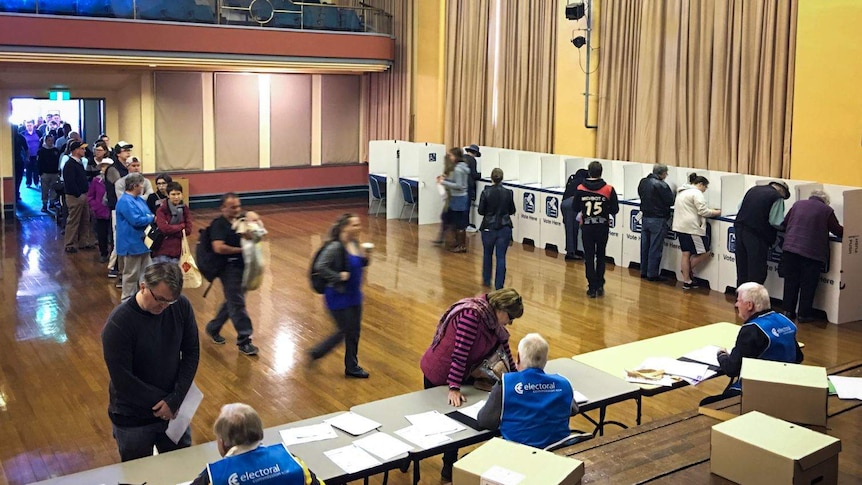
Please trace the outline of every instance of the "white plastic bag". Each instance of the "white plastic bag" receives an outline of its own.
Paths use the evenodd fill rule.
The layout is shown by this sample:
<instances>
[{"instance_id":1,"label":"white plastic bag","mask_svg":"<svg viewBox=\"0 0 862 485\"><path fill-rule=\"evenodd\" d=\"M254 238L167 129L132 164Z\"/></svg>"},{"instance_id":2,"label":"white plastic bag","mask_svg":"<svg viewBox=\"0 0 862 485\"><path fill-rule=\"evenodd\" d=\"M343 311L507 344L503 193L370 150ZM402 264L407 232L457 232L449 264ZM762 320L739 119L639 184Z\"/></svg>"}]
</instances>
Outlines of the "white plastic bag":
<instances>
[{"instance_id":1,"label":"white plastic bag","mask_svg":"<svg viewBox=\"0 0 862 485\"><path fill-rule=\"evenodd\" d=\"M195 262L190 250L185 231L183 231L182 248L179 265L183 274L184 288L198 288L202 285L203 277Z\"/></svg>"}]
</instances>

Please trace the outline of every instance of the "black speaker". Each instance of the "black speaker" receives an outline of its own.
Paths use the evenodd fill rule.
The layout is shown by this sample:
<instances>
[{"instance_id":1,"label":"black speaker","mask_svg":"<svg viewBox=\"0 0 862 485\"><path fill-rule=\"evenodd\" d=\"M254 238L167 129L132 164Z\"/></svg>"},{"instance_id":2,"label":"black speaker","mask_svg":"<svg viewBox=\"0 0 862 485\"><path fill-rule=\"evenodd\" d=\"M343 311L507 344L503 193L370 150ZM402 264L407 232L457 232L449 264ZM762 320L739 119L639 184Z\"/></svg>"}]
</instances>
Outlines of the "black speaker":
<instances>
[{"instance_id":1,"label":"black speaker","mask_svg":"<svg viewBox=\"0 0 862 485\"><path fill-rule=\"evenodd\" d=\"M581 3L567 4L565 12L566 18L569 20L579 20L585 16L585 5L582 1Z\"/></svg>"}]
</instances>

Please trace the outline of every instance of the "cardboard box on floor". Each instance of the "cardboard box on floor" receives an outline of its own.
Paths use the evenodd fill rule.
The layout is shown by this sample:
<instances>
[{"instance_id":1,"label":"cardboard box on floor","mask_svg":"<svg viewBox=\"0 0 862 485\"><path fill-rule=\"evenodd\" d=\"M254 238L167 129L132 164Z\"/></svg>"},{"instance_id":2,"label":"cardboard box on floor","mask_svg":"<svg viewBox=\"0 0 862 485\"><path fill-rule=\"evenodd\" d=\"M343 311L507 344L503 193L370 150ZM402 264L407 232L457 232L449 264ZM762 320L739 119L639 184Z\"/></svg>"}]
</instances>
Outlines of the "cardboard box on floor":
<instances>
[{"instance_id":1,"label":"cardboard box on floor","mask_svg":"<svg viewBox=\"0 0 862 485\"><path fill-rule=\"evenodd\" d=\"M838 469L838 455L841 450L841 443L839 439L754 411L713 426L711 432L711 445L710 468L712 473L740 484L812 484L825 485L837 483Z\"/></svg>"},{"instance_id":2,"label":"cardboard box on floor","mask_svg":"<svg viewBox=\"0 0 862 485\"><path fill-rule=\"evenodd\" d=\"M826 369L819 367L744 358L741 371L742 385L742 403L741 412L759 411L774 417L800 424L825 426L827 418L828 383Z\"/></svg>"},{"instance_id":3,"label":"cardboard box on floor","mask_svg":"<svg viewBox=\"0 0 862 485\"><path fill-rule=\"evenodd\" d=\"M528 446L506 441L499 438L494 438L455 463L453 470L453 485L507 485L514 482L520 485L579 485L584 474L584 464L580 461Z\"/></svg>"}]
</instances>

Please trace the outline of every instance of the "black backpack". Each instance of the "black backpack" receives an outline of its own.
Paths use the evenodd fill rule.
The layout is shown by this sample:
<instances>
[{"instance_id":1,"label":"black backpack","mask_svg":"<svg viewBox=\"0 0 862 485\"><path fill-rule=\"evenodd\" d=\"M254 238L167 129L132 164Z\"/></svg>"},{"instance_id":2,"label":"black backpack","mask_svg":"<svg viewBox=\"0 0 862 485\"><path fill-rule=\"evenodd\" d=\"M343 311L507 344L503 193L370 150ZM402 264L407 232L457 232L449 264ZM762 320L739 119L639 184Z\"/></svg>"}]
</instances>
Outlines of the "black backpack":
<instances>
[{"instance_id":1,"label":"black backpack","mask_svg":"<svg viewBox=\"0 0 862 485\"><path fill-rule=\"evenodd\" d=\"M212 246L212 242L210 232L211 225L203 229L199 229L199 237L195 252L195 261L201 273L206 280L211 282L219 276L223 270L226 264L226 258L214 252Z\"/></svg>"},{"instance_id":2,"label":"black backpack","mask_svg":"<svg viewBox=\"0 0 862 485\"><path fill-rule=\"evenodd\" d=\"M309 270L309 277L312 289L318 294L323 294L328 284L321 274L314 269L322 253L329 245L334 243L340 245L340 241L328 241L319 248L314 255ZM344 256L341 268L342 272L347 266L347 251L343 250Z\"/></svg>"}]
</instances>

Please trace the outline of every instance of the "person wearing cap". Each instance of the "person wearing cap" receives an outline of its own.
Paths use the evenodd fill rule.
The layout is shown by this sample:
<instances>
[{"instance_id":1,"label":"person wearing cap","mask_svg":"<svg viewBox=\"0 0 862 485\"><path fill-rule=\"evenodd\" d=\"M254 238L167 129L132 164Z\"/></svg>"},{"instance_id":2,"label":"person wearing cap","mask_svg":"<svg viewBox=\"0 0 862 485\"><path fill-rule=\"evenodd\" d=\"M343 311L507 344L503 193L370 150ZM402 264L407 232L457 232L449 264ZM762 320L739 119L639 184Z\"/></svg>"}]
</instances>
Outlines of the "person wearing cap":
<instances>
[{"instance_id":1,"label":"person wearing cap","mask_svg":"<svg viewBox=\"0 0 862 485\"><path fill-rule=\"evenodd\" d=\"M476 199L476 187L477 181L481 179L481 175L477 170L477 162L476 158L481 158L480 148L475 144L471 144L470 146L464 148L464 160L467 164L470 170L470 176L468 182L468 196L471 206ZM468 209L468 226L466 230L469 232L477 232L476 226L472 223L472 211L470 206Z\"/></svg>"},{"instance_id":2,"label":"person wearing cap","mask_svg":"<svg viewBox=\"0 0 862 485\"><path fill-rule=\"evenodd\" d=\"M65 198L68 214L65 231L65 252L70 253L77 253L79 247L89 249L94 247L90 226L87 196L89 186L85 170L82 162L87 144L80 141L73 141L68 144L70 158L63 168L63 177L65 188Z\"/></svg>"},{"instance_id":3,"label":"person wearing cap","mask_svg":"<svg viewBox=\"0 0 862 485\"><path fill-rule=\"evenodd\" d=\"M115 145L113 157L114 163L105 171L104 178L106 190L107 206L112 212L112 222L113 240L116 241L116 205L118 197L115 184L120 179L128 174L127 162L131 157L132 144L125 141L121 141ZM117 278L119 274L117 261L116 248L116 244L110 255L108 263L108 278Z\"/></svg>"},{"instance_id":4,"label":"person wearing cap","mask_svg":"<svg viewBox=\"0 0 862 485\"><path fill-rule=\"evenodd\" d=\"M775 243L777 232L783 221L785 213L784 200L789 198L790 192L786 182L776 180L764 185L757 185L748 190L742 200L734 223L735 239L735 258L737 273L737 287L747 282L764 283L767 277L767 258L770 247Z\"/></svg>"},{"instance_id":5,"label":"person wearing cap","mask_svg":"<svg viewBox=\"0 0 862 485\"><path fill-rule=\"evenodd\" d=\"M100 157L100 153L106 153L105 144L99 143L96 147L95 151L100 173L90 181L87 198L90 209L93 214L95 227L100 254L100 262L104 263L108 261L108 237L111 226L111 212L106 203L106 189L104 179L105 172L113 163L112 159L105 157Z\"/></svg>"}]
</instances>

